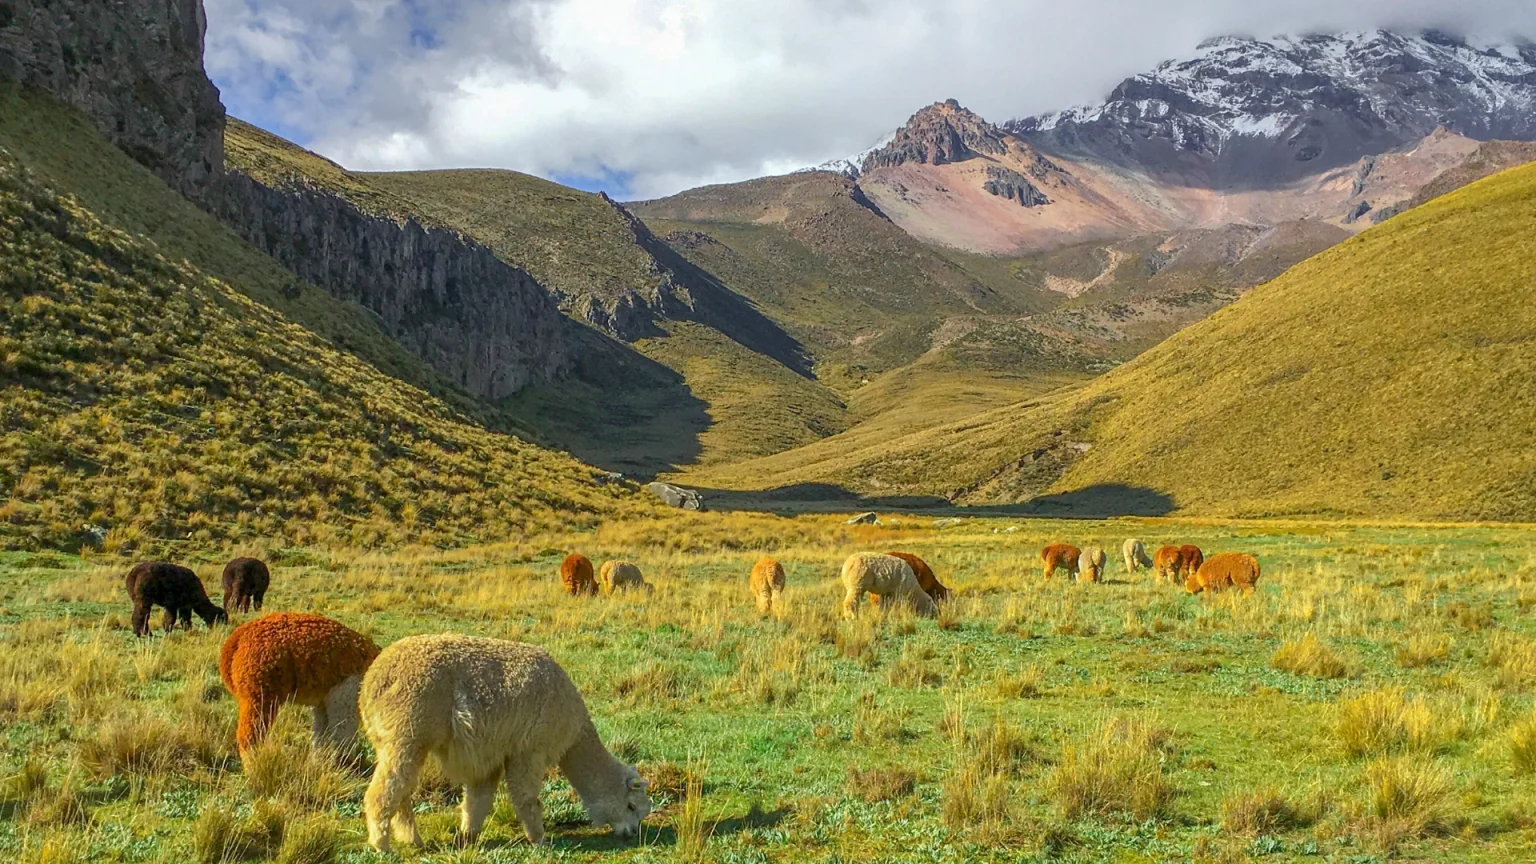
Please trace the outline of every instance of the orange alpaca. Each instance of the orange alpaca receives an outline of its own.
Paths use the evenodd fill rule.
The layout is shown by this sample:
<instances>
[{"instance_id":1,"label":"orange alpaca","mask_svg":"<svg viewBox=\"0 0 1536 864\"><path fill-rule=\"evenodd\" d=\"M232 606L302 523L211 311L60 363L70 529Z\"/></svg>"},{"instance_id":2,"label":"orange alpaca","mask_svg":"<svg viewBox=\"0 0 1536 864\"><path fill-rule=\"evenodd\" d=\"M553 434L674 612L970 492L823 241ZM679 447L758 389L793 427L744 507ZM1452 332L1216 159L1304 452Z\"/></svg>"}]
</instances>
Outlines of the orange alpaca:
<instances>
[{"instance_id":1,"label":"orange alpaca","mask_svg":"<svg viewBox=\"0 0 1536 864\"><path fill-rule=\"evenodd\" d=\"M1254 556L1241 553L1221 553L1204 560L1195 573L1186 578L1186 588L1191 594L1203 591L1216 591L1235 586L1247 592L1253 591L1260 574L1260 564Z\"/></svg>"},{"instance_id":2,"label":"orange alpaca","mask_svg":"<svg viewBox=\"0 0 1536 864\"><path fill-rule=\"evenodd\" d=\"M357 694L363 674L380 650L370 639L333 620L308 613L273 613L250 621L236 628L227 638L220 653L219 668L224 685L237 701L238 713L236 733L237 747L242 754L260 744L282 705L292 702L313 708L313 740L317 749L328 746L343 754L351 749L358 730Z\"/></svg>"},{"instance_id":3,"label":"orange alpaca","mask_svg":"<svg viewBox=\"0 0 1536 864\"><path fill-rule=\"evenodd\" d=\"M1186 581L1197 573L1204 561L1202 550L1196 545L1183 545L1179 548L1181 559L1181 565L1180 574Z\"/></svg>"},{"instance_id":4,"label":"orange alpaca","mask_svg":"<svg viewBox=\"0 0 1536 864\"><path fill-rule=\"evenodd\" d=\"M1058 568L1064 568L1075 577L1078 573L1081 551L1078 547L1068 544L1052 544L1042 548L1041 557L1043 563L1044 579L1049 580Z\"/></svg>"},{"instance_id":5,"label":"orange alpaca","mask_svg":"<svg viewBox=\"0 0 1536 864\"><path fill-rule=\"evenodd\" d=\"M786 583L785 572L781 564L775 560L766 556L759 559L751 570L749 578L749 586L758 611L765 614L773 612L775 607L782 605L782 594Z\"/></svg>"},{"instance_id":6,"label":"orange alpaca","mask_svg":"<svg viewBox=\"0 0 1536 864\"><path fill-rule=\"evenodd\" d=\"M1178 546L1163 545L1155 553L1153 559L1153 567L1158 583L1166 582L1175 583L1182 570L1182 554Z\"/></svg>"},{"instance_id":7,"label":"orange alpaca","mask_svg":"<svg viewBox=\"0 0 1536 864\"><path fill-rule=\"evenodd\" d=\"M566 591L570 596L593 595L598 594L598 586L594 576L593 563L585 556L573 552L563 560L560 569L560 575Z\"/></svg>"},{"instance_id":8,"label":"orange alpaca","mask_svg":"<svg viewBox=\"0 0 1536 864\"><path fill-rule=\"evenodd\" d=\"M938 581L930 566L921 558L913 554L901 552L888 552L887 554L905 561L913 570L919 584L923 591L928 594L935 603L940 603L946 601L950 595L948 589Z\"/></svg>"}]
</instances>

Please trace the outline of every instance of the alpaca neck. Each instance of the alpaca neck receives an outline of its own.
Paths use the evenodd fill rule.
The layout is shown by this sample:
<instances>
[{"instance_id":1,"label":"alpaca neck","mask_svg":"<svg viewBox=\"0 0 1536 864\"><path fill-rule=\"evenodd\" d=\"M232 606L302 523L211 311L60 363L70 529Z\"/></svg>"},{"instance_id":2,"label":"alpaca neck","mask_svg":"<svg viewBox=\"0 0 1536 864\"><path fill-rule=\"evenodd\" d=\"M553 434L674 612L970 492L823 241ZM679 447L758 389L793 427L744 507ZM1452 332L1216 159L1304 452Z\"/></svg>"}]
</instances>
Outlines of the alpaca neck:
<instances>
[{"instance_id":1,"label":"alpaca neck","mask_svg":"<svg viewBox=\"0 0 1536 864\"><path fill-rule=\"evenodd\" d=\"M594 727L588 722L584 730L559 762L560 769L586 805L595 798L612 795L614 790L621 787L624 782L623 772L624 764L612 755L601 742Z\"/></svg>"}]
</instances>

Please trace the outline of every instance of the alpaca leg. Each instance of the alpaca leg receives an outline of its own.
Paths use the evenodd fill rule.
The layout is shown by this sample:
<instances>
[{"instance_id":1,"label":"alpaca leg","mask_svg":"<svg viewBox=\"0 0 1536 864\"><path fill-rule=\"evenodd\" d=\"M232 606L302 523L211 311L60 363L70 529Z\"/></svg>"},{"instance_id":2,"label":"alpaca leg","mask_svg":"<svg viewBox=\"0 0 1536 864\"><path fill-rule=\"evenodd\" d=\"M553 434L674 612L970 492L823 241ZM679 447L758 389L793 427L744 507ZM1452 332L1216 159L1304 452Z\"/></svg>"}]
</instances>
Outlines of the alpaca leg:
<instances>
[{"instance_id":1,"label":"alpaca leg","mask_svg":"<svg viewBox=\"0 0 1536 864\"><path fill-rule=\"evenodd\" d=\"M545 841L542 806L539 796L542 786L543 771L529 768L526 764L509 763L506 768L505 781L508 794L517 816L530 843L534 845L543 845Z\"/></svg>"},{"instance_id":2,"label":"alpaca leg","mask_svg":"<svg viewBox=\"0 0 1536 864\"><path fill-rule=\"evenodd\" d=\"M264 597L264 592L258 592L254 597L254 607L257 612L261 611L263 607ZM246 611L249 611L252 602L248 599Z\"/></svg>"},{"instance_id":3,"label":"alpaca leg","mask_svg":"<svg viewBox=\"0 0 1536 864\"><path fill-rule=\"evenodd\" d=\"M415 750L396 751L393 747L379 746L378 761L364 799L365 820L368 828L369 844L379 851L389 851L391 824L395 840L419 846L420 841L410 803L419 780L426 754Z\"/></svg>"},{"instance_id":4,"label":"alpaca leg","mask_svg":"<svg viewBox=\"0 0 1536 864\"><path fill-rule=\"evenodd\" d=\"M770 595L769 608L771 613L775 611L782 613L783 611L782 589L774 589Z\"/></svg>"},{"instance_id":5,"label":"alpaca leg","mask_svg":"<svg viewBox=\"0 0 1536 864\"><path fill-rule=\"evenodd\" d=\"M316 747L325 746L333 750L335 757L340 760L350 759L356 752L356 739L359 731L360 719L357 704L357 698L362 676L354 675L345 679L327 694L321 706L317 707L317 713L323 709L326 719L326 727L317 730Z\"/></svg>"},{"instance_id":6,"label":"alpaca leg","mask_svg":"<svg viewBox=\"0 0 1536 864\"><path fill-rule=\"evenodd\" d=\"M756 607L759 614L768 614L771 610L771 594L764 592L755 594Z\"/></svg>"},{"instance_id":7,"label":"alpaca leg","mask_svg":"<svg viewBox=\"0 0 1536 864\"><path fill-rule=\"evenodd\" d=\"M177 613L174 607L169 606L165 607L162 619L162 630L168 634L173 631L177 620Z\"/></svg>"},{"instance_id":8,"label":"alpaca leg","mask_svg":"<svg viewBox=\"0 0 1536 864\"><path fill-rule=\"evenodd\" d=\"M150 629L148 621L151 610L149 604L139 601L135 601L132 617L132 626L134 634L141 637L150 635Z\"/></svg>"},{"instance_id":9,"label":"alpaca leg","mask_svg":"<svg viewBox=\"0 0 1536 864\"><path fill-rule=\"evenodd\" d=\"M243 753L259 745L274 722L281 706L280 702L274 699L265 699L255 700L243 697L239 699L236 735L238 752Z\"/></svg>"},{"instance_id":10,"label":"alpaca leg","mask_svg":"<svg viewBox=\"0 0 1536 864\"><path fill-rule=\"evenodd\" d=\"M461 806L461 820L455 843L462 846L473 844L478 837L486 819L492 810L497 783L500 778L494 774L489 778L466 786Z\"/></svg>"},{"instance_id":11,"label":"alpaca leg","mask_svg":"<svg viewBox=\"0 0 1536 864\"><path fill-rule=\"evenodd\" d=\"M329 750L331 746L330 735L330 728L331 724L326 706L323 702L312 707L312 750L316 753Z\"/></svg>"},{"instance_id":12,"label":"alpaca leg","mask_svg":"<svg viewBox=\"0 0 1536 864\"><path fill-rule=\"evenodd\" d=\"M864 592L857 588L850 588L846 591L843 603L843 617L848 618L854 618L858 617L861 600Z\"/></svg>"}]
</instances>

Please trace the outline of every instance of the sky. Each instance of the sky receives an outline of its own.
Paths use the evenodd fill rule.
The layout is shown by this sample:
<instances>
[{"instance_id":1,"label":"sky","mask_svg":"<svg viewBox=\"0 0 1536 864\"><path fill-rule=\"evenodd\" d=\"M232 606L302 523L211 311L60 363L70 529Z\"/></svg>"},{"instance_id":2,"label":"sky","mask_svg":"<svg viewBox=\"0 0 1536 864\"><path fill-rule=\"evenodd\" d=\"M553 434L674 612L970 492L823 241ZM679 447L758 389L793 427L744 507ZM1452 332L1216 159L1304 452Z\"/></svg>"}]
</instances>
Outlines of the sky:
<instances>
[{"instance_id":1,"label":"sky","mask_svg":"<svg viewBox=\"0 0 1536 864\"><path fill-rule=\"evenodd\" d=\"M1478 37L1536 39L1536 4L1529 0L822 0L207 0L207 67L232 114L289 138L355 170L509 167L622 199L659 197L692 187L785 172L862 151L926 104L952 97L994 122L1100 100L1122 78L1192 52L1200 40L1219 35L1271 35L1385 28L1440 28Z\"/></svg>"}]
</instances>

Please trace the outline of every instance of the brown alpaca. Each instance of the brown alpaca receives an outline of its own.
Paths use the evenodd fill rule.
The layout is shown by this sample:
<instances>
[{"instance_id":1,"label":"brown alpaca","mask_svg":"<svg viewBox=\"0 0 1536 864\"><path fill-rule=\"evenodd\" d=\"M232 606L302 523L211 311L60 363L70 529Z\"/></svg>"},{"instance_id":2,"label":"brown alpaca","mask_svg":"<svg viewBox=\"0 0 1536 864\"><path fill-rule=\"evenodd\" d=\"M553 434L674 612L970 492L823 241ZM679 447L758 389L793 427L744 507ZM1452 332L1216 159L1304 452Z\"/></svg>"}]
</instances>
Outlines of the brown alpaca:
<instances>
[{"instance_id":1,"label":"brown alpaca","mask_svg":"<svg viewBox=\"0 0 1536 864\"><path fill-rule=\"evenodd\" d=\"M263 606L264 596L270 584L270 573L265 563L255 558L243 557L231 560L225 567L222 574L225 610L247 613L254 609L259 612Z\"/></svg>"},{"instance_id":2,"label":"brown alpaca","mask_svg":"<svg viewBox=\"0 0 1536 864\"><path fill-rule=\"evenodd\" d=\"M1079 559L1082 551L1077 547L1069 544L1051 544L1043 548L1041 554L1043 565L1043 579L1050 580L1058 568L1062 568L1075 577L1079 571Z\"/></svg>"},{"instance_id":3,"label":"brown alpaca","mask_svg":"<svg viewBox=\"0 0 1536 864\"><path fill-rule=\"evenodd\" d=\"M759 613L769 614L782 605L782 593L786 584L785 571L780 563L770 557L761 557L750 571L749 587Z\"/></svg>"},{"instance_id":4,"label":"brown alpaca","mask_svg":"<svg viewBox=\"0 0 1536 864\"><path fill-rule=\"evenodd\" d=\"M1184 553L1181 547L1165 545L1159 548L1153 557L1153 567L1158 581L1176 584L1185 576Z\"/></svg>"},{"instance_id":5,"label":"brown alpaca","mask_svg":"<svg viewBox=\"0 0 1536 864\"><path fill-rule=\"evenodd\" d=\"M595 578L592 562L585 556L573 552L562 561L560 569L560 577L567 594L573 596L592 596L598 594L598 585Z\"/></svg>"},{"instance_id":6,"label":"brown alpaca","mask_svg":"<svg viewBox=\"0 0 1536 864\"><path fill-rule=\"evenodd\" d=\"M132 628L136 636L146 636L150 634L148 619L152 608L157 605L164 608L163 629L169 633L179 621L190 630L192 613L196 612L208 627L228 620L225 610L212 604L202 583L192 570L165 562L144 562L134 566L126 575L125 586L133 603Z\"/></svg>"},{"instance_id":7,"label":"brown alpaca","mask_svg":"<svg viewBox=\"0 0 1536 864\"><path fill-rule=\"evenodd\" d=\"M309 613L273 613L239 625L227 638L220 653L219 668L224 685L237 701L238 713L236 732L237 747L242 754L260 744L283 704L291 702L313 708L312 738L316 749L329 747L341 754L351 751L358 728L357 695L361 677L380 650L370 639L333 620Z\"/></svg>"},{"instance_id":8,"label":"brown alpaca","mask_svg":"<svg viewBox=\"0 0 1536 864\"><path fill-rule=\"evenodd\" d=\"M930 566L922 559L914 554L901 552L888 552L887 554L907 562L912 568L922 590L926 593L937 603L945 602L949 597L949 590L939 582Z\"/></svg>"},{"instance_id":9,"label":"brown alpaca","mask_svg":"<svg viewBox=\"0 0 1536 864\"><path fill-rule=\"evenodd\" d=\"M1252 592L1260 575L1260 564L1254 556L1241 553L1220 553L1204 561L1194 574L1187 577L1186 588L1191 594L1203 591L1216 591L1231 587L1237 587L1247 592Z\"/></svg>"},{"instance_id":10,"label":"brown alpaca","mask_svg":"<svg viewBox=\"0 0 1536 864\"><path fill-rule=\"evenodd\" d=\"M1198 546L1190 545L1184 545L1180 547L1181 564L1180 575L1186 580L1195 575L1205 560L1202 551Z\"/></svg>"}]
</instances>

